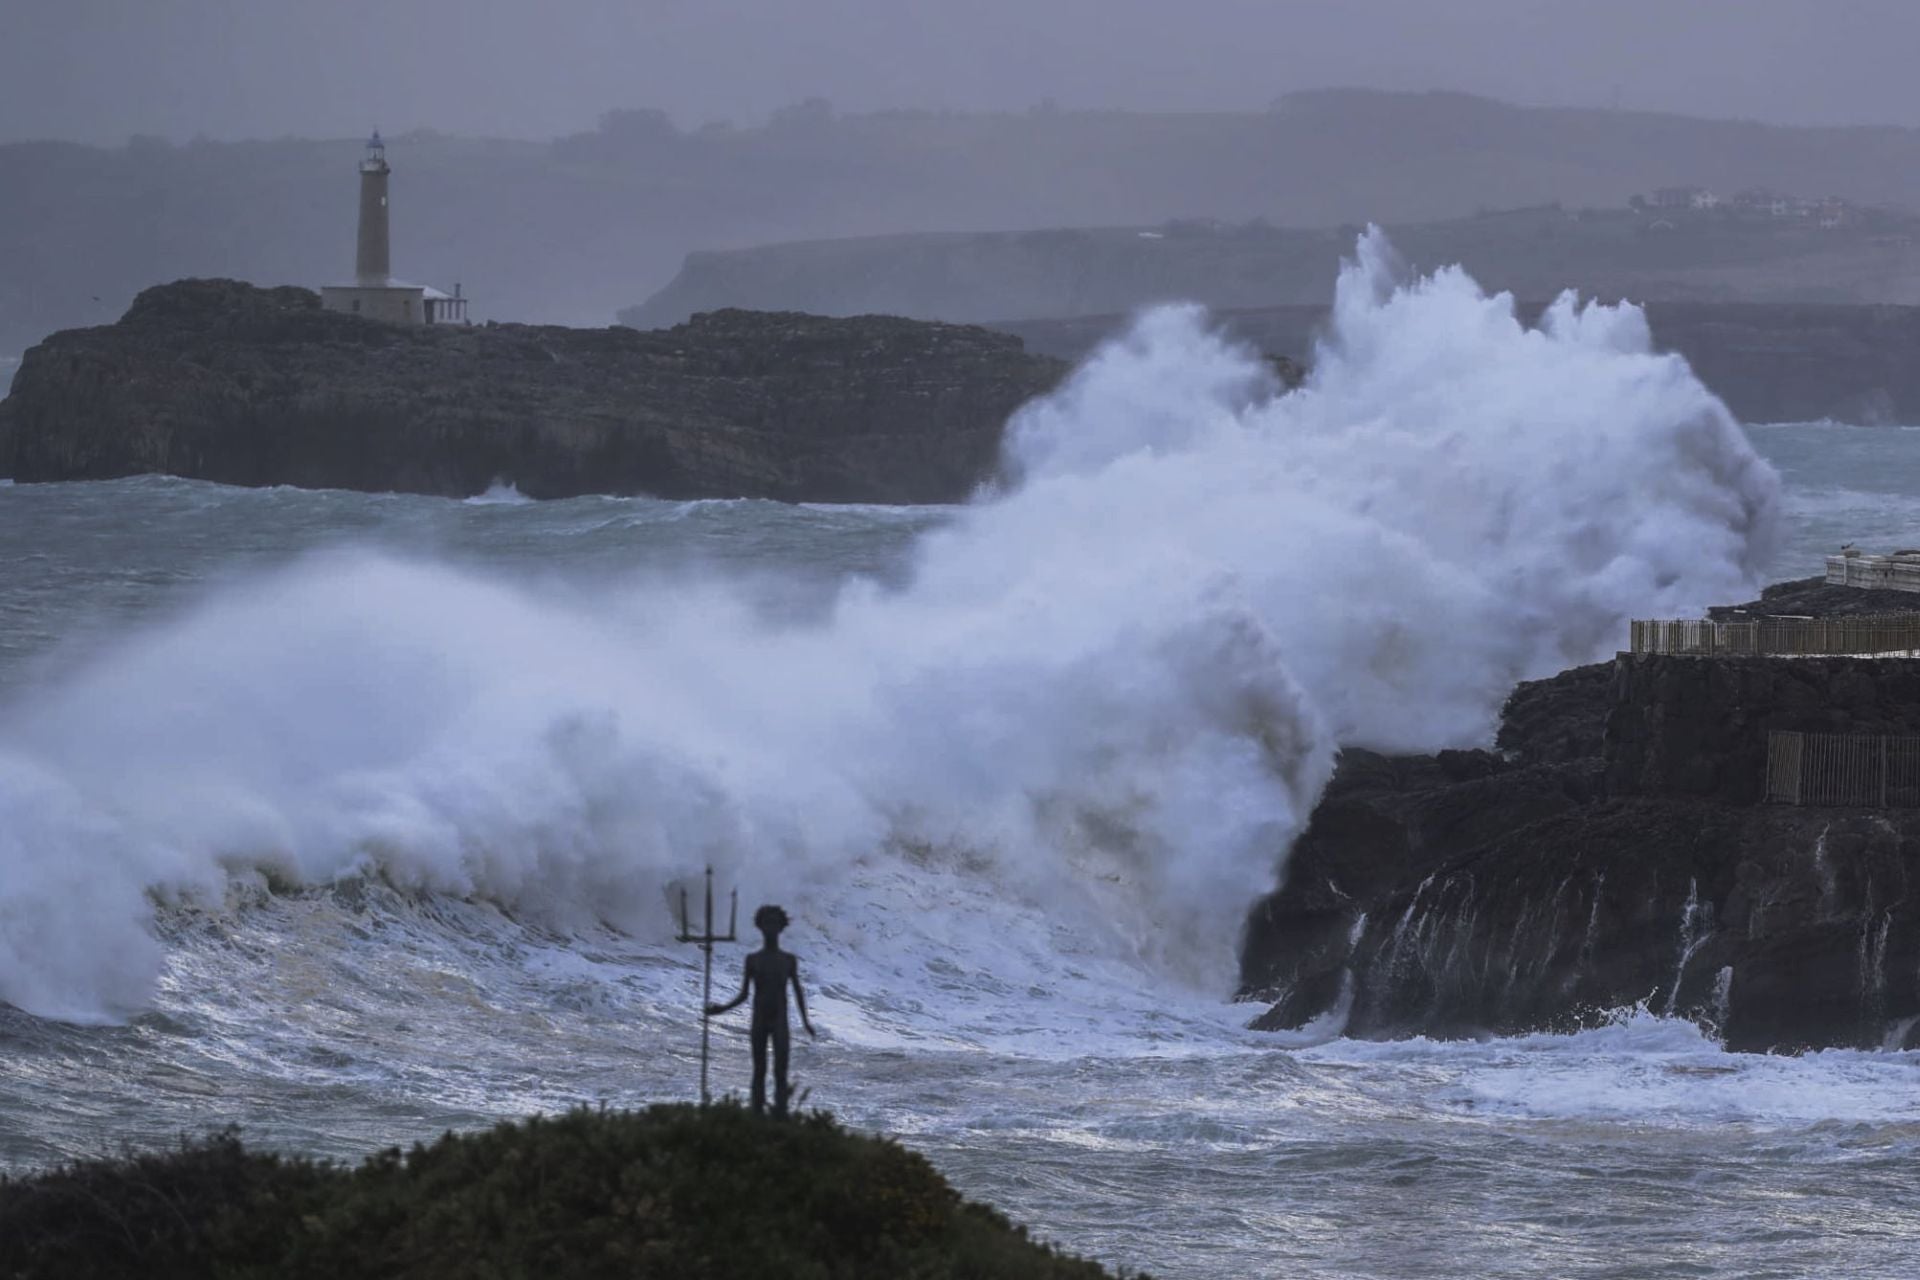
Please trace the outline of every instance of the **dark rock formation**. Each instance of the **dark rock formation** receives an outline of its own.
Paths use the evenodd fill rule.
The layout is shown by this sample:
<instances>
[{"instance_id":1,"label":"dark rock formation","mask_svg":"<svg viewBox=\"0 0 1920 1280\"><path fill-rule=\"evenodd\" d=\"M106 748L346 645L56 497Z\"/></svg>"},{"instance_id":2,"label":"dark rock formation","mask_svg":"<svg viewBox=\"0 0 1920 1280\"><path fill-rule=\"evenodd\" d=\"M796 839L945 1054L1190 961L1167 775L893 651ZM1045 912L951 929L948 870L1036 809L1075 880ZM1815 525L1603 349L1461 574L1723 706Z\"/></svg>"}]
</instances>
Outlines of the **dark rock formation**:
<instances>
[{"instance_id":1,"label":"dark rock formation","mask_svg":"<svg viewBox=\"0 0 1920 1280\"><path fill-rule=\"evenodd\" d=\"M1621 795L1700 797L1740 805L1756 804L1762 796L1767 731L1920 735L1920 660L1879 658L1706 659L1641 655L1617 659L1603 743L1607 791Z\"/></svg>"},{"instance_id":2,"label":"dark rock formation","mask_svg":"<svg viewBox=\"0 0 1920 1280\"><path fill-rule=\"evenodd\" d=\"M1057 360L1025 354L1018 339L981 329L877 317L832 320L795 314L719 311L655 332L523 326L396 328L320 310L317 295L300 288L263 289L231 281L193 280L146 290L116 325L58 333L27 352L0 411L0 474L24 481L95 479L154 472L232 483L471 495L503 480L536 498L598 493L912 503L961 500L993 471L1004 421L1022 402L1054 385L1065 370Z\"/></svg>"},{"instance_id":3,"label":"dark rock formation","mask_svg":"<svg viewBox=\"0 0 1920 1280\"><path fill-rule=\"evenodd\" d=\"M1811 577L1773 584L1763 589L1760 599L1737 605L1713 607L1707 611L1709 617L1718 621L1748 621L1767 616L1809 617L1820 618L1882 615L1920 611L1920 594L1898 590L1827 584L1823 577Z\"/></svg>"},{"instance_id":4,"label":"dark rock formation","mask_svg":"<svg viewBox=\"0 0 1920 1280\"><path fill-rule=\"evenodd\" d=\"M1634 1004L1710 1022L1736 1050L1920 1043L1920 810L1820 809L1758 805L1768 729L1920 733L1920 661L1876 659L1715 659L1625 656L1519 687L1507 705L1498 751L1397 759L1349 750L1290 858L1284 886L1252 911L1243 952L1245 994L1273 1002L1256 1026L1286 1030L1328 1017L1358 1036L1505 1034L1586 1026Z\"/></svg>"},{"instance_id":5,"label":"dark rock formation","mask_svg":"<svg viewBox=\"0 0 1920 1280\"><path fill-rule=\"evenodd\" d=\"M1541 764L1560 764L1599 757L1603 734L1613 695L1613 669L1605 663L1566 670L1552 679L1523 682L1508 696L1495 744L1500 751Z\"/></svg>"}]
</instances>

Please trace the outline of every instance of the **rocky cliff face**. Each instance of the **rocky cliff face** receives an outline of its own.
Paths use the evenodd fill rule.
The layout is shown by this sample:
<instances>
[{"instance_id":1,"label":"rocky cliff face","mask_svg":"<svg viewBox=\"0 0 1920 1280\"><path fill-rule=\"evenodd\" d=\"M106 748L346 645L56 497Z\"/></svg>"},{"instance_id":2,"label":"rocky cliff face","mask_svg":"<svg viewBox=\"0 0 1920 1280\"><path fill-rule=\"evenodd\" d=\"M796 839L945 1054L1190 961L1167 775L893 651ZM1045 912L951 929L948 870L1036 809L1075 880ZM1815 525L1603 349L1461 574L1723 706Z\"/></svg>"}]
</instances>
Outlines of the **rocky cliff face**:
<instances>
[{"instance_id":1,"label":"rocky cliff face","mask_svg":"<svg viewBox=\"0 0 1920 1280\"><path fill-rule=\"evenodd\" d=\"M1505 1034L1585 1025L1634 1004L1711 1023L1734 1049L1761 1050L1920 1044L1920 811L1798 808L1758 805L1766 729L1920 732L1920 660L1720 660L1629 656L1520 687L1508 704L1498 752L1443 752L1438 757L1390 758L1349 750L1290 860L1285 885L1252 912L1242 956L1246 994L1272 1003L1255 1025L1282 1030L1325 1019L1361 1036Z\"/></svg>"},{"instance_id":2,"label":"rocky cliff face","mask_svg":"<svg viewBox=\"0 0 1920 1280\"><path fill-rule=\"evenodd\" d=\"M0 412L0 473L23 482L105 478L153 471L220 482L470 495L502 480L537 498L602 493L908 503L961 500L993 471L1004 421L1024 401L1056 384L1065 366L1024 352L1018 339L980 329L877 317L834 320L784 313L716 312L659 332L520 326L393 328L322 310L312 291L197 279L146 290L116 325L58 333L26 353Z\"/></svg>"},{"instance_id":3,"label":"rocky cliff face","mask_svg":"<svg viewBox=\"0 0 1920 1280\"><path fill-rule=\"evenodd\" d=\"M1602 750L1608 793L1618 795L1694 797L1741 805L1757 804L1762 797L1767 732L1776 729L1815 733L1920 734L1920 660L1878 658L1804 658L1761 660L1708 660L1641 655L1620 657L1615 664Z\"/></svg>"}]
</instances>

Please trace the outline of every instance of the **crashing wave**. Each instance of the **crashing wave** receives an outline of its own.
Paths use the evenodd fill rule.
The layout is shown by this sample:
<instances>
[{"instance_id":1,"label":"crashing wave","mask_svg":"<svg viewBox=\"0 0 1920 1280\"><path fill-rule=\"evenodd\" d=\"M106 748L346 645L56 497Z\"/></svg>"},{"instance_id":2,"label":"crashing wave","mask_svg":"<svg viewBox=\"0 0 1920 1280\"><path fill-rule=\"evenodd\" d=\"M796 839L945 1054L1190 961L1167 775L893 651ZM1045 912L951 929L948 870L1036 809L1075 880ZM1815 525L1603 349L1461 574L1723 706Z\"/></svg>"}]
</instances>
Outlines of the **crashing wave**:
<instances>
[{"instance_id":1,"label":"crashing wave","mask_svg":"<svg viewBox=\"0 0 1920 1280\"><path fill-rule=\"evenodd\" d=\"M218 899L235 868L311 885L375 869L394 885L496 901L558 927L594 920L664 938L663 888L708 861L821 920L834 948L881 971L938 955L1039 983L1073 972L1118 986L1229 990L1238 914L1274 881L1342 743L1416 752L1485 741L1511 683L1613 651L1631 613L1675 613L1749 592L1772 550L1779 485L1725 409L1677 357L1655 354L1640 311L1560 299L1533 329L1457 269L1410 278L1373 231L1341 274L1333 320L1305 385L1290 394L1193 306L1154 309L1009 425L1009 484L924 537L904 587L849 583L823 622L770 622L723 581L565 592L507 584L442 564L336 552L214 594L12 707L0 735L0 999L41 1015L119 1017L148 1001L163 956L150 927L156 898ZM891 934L857 922L855 909L891 909Z\"/></svg>"}]
</instances>

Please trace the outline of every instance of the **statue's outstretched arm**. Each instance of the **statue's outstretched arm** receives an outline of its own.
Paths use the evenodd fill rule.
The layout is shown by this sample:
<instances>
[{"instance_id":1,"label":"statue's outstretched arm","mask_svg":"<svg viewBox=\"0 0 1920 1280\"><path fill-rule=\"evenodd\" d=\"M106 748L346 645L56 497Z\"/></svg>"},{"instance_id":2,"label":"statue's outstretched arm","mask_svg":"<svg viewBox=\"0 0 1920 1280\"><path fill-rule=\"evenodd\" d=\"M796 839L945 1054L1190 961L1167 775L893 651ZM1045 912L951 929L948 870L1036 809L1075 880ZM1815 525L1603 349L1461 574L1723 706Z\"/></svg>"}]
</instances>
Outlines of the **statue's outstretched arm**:
<instances>
[{"instance_id":1,"label":"statue's outstretched arm","mask_svg":"<svg viewBox=\"0 0 1920 1280\"><path fill-rule=\"evenodd\" d=\"M739 993L730 1001L724 1004L709 1004L704 1011L709 1016L717 1016L739 1006L747 1000L753 978L750 966L743 965L742 983Z\"/></svg>"}]
</instances>

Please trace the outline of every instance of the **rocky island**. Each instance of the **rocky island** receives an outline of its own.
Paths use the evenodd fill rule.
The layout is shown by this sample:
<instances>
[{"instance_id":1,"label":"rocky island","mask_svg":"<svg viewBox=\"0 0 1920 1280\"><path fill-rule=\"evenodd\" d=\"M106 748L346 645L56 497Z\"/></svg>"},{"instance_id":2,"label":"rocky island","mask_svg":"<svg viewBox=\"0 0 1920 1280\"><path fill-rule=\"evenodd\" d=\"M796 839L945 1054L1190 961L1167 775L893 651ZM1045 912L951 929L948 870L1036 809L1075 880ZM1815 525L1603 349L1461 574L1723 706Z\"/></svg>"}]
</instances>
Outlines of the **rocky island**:
<instances>
[{"instance_id":1,"label":"rocky island","mask_svg":"<svg viewBox=\"0 0 1920 1280\"><path fill-rule=\"evenodd\" d=\"M878 317L829 319L790 313L716 311L660 331L515 325L398 327L322 310L318 295L301 287L260 288L231 280L188 280L144 290L117 324L58 332L25 353L0 413L0 475L22 482L99 479L154 472L240 485L277 485L468 496L507 482L529 497L643 493L668 498L753 497L797 501L914 503L960 501L993 472L1006 417L1064 375L1064 362L1026 353L1019 338L974 327Z\"/></svg>"},{"instance_id":2,"label":"rocky island","mask_svg":"<svg viewBox=\"0 0 1920 1280\"><path fill-rule=\"evenodd\" d=\"M1271 1004L1254 1025L1281 1031L1321 1021L1359 1037L1463 1036L1573 1030L1637 1005L1709 1024L1732 1050L1787 1051L1838 1046L1914 1048L1920 1037L1920 794L1897 794L1875 806L1819 807L1764 803L1768 731L1920 736L1920 658L1717 658L1623 653L1618 659L1519 686L1506 705L1496 748L1401 758L1348 749L1290 858L1283 887L1253 909L1243 949L1243 995ZM1814 579L1774 586L1747 612L1802 615L1910 611L1914 597L1901 592L1829 587ZM1893 786L1914 788L1896 759Z\"/></svg>"}]
</instances>

